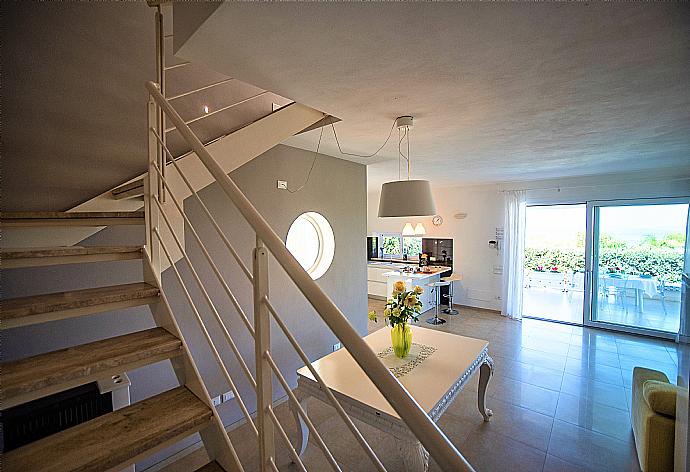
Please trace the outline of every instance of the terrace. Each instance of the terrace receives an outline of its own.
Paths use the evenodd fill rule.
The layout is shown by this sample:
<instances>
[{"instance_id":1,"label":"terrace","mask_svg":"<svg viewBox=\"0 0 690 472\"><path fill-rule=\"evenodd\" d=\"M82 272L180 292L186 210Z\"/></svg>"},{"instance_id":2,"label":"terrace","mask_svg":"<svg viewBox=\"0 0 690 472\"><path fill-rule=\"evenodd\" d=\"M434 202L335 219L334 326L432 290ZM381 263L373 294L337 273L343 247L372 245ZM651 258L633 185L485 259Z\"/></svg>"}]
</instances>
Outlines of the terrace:
<instances>
[{"instance_id":1,"label":"terrace","mask_svg":"<svg viewBox=\"0 0 690 472\"><path fill-rule=\"evenodd\" d=\"M680 303L680 285L676 283L660 283L656 277L644 281L649 285L656 287L652 290L635 289L632 282L640 278L635 276L607 277L602 273L600 287L596 297L596 321L669 332L677 332L679 325ZM528 317L540 318L563 322L581 324L583 320L584 290L582 273L565 273L537 272L526 269L523 293L523 314Z\"/></svg>"}]
</instances>

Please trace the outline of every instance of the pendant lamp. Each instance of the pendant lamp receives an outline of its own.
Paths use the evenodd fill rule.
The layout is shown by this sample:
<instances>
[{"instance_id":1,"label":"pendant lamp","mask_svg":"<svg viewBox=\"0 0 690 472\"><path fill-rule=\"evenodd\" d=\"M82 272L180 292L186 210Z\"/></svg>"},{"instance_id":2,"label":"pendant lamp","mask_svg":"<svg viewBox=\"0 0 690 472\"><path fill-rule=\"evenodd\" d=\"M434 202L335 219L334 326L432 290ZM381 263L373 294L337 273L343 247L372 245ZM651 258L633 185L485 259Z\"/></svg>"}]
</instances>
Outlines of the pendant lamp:
<instances>
[{"instance_id":1,"label":"pendant lamp","mask_svg":"<svg viewBox=\"0 0 690 472\"><path fill-rule=\"evenodd\" d=\"M408 222L404 226L402 230L402 235L405 236L415 236L415 228L413 228L412 224Z\"/></svg>"},{"instance_id":2,"label":"pendant lamp","mask_svg":"<svg viewBox=\"0 0 690 472\"><path fill-rule=\"evenodd\" d=\"M381 190L378 214L379 217L400 217L431 216L436 214L436 206L431 191L430 182L426 180L411 180L411 171L409 147L409 136L413 123L413 116L403 116L396 119L396 125L400 134L405 131L399 140L399 163L402 156L407 162L407 180L400 180L383 183ZM406 138L407 144L407 155L403 154L400 148L400 143Z\"/></svg>"}]
</instances>

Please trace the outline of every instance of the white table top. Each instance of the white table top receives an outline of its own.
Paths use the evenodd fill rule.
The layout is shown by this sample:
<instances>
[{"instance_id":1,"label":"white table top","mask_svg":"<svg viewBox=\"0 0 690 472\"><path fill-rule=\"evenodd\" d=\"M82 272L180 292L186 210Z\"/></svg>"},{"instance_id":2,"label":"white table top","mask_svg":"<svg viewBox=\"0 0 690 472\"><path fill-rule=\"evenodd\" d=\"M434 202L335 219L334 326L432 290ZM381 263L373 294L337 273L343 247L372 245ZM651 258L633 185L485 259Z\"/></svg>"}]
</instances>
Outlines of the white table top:
<instances>
[{"instance_id":1,"label":"white table top","mask_svg":"<svg viewBox=\"0 0 690 472\"><path fill-rule=\"evenodd\" d=\"M436 351L410 372L397 379L428 414L472 365L488 345L487 341L452 334L411 325L413 342L436 348ZM373 384L346 349L341 349L311 363L329 388L355 400L399 419L399 416ZM384 327L363 338L375 353L383 352L391 345L390 328ZM316 382L311 373L306 366L297 370L298 376Z\"/></svg>"},{"instance_id":2,"label":"white table top","mask_svg":"<svg viewBox=\"0 0 690 472\"><path fill-rule=\"evenodd\" d=\"M623 275L619 277L613 277L607 274L599 276L605 285L606 286L612 286L622 288L629 288L638 290L642 290L650 297L656 296L657 292L658 281L654 277L648 278L644 278L637 276L627 275Z\"/></svg>"}]
</instances>

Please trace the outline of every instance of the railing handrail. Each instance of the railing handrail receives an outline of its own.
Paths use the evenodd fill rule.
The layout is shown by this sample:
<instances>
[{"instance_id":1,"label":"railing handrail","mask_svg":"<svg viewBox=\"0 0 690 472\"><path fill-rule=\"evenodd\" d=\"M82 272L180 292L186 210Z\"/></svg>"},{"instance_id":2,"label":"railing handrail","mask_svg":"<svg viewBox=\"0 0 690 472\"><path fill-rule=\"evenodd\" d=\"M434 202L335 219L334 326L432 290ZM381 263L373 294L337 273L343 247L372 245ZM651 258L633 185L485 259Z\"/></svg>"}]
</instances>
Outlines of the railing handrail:
<instances>
[{"instance_id":1,"label":"railing handrail","mask_svg":"<svg viewBox=\"0 0 690 472\"><path fill-rule=\"evenodd\" d=\"M148 81L146 85L150 95L171 121L185 140L255 232L295 284L381 393L417 437L429 453L444 470L455 471L474 471L472 467L444 434L400 383L381 362L350 324L344 315L331 299L307 273L291 254L282 240L239 188L210 154L176 111L163 96L154 82Z\"/></svg>"}]
</instances>

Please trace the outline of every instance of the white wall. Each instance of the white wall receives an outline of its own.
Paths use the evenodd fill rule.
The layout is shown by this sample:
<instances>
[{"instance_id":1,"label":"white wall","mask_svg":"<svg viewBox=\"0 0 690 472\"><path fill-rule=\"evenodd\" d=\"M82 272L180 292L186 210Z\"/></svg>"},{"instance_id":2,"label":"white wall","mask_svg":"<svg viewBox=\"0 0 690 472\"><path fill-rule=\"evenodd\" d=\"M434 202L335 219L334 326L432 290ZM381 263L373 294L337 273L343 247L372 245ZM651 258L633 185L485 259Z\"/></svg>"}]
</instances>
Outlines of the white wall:
<instances>
[{"instance_id":1,"label":"white wall","mask_svg":"<svg viewBox=\"0 0 690 472\"><path fill-rule=\"evenodd\" d=\"M448 237L454 239L454 270L463 275L463 281L455 286L456 303L476 307L500 310L502 282L500 274L494 274L494 266L501 266L501 254L488 246L488 241L495 238L496 227L503 227L504 212L502 190L513 189L527 189L528 204L580 203L590 200L684 196L690 195L690 176L687 171L679 173L668 172L651 174L622 174L553 180L471 186L433 187L438 213L444 220L442 226L436 227L431 223L431 218L377 218L380 190L368 193L367 232L401 231L405 222L422 222L427 230L427 237ZM460 220L453 218L456 213L467 213L467 217Z\"/></svg>"}]
</instances>

